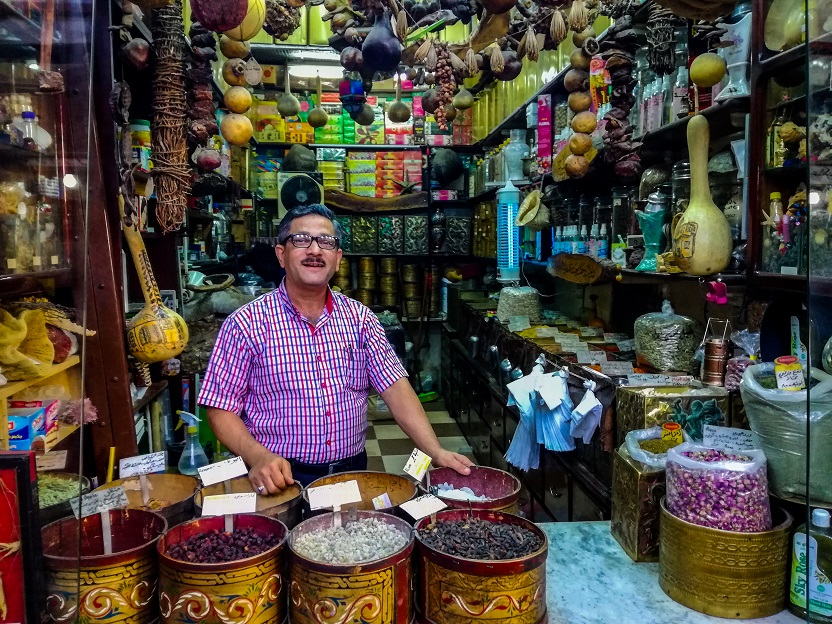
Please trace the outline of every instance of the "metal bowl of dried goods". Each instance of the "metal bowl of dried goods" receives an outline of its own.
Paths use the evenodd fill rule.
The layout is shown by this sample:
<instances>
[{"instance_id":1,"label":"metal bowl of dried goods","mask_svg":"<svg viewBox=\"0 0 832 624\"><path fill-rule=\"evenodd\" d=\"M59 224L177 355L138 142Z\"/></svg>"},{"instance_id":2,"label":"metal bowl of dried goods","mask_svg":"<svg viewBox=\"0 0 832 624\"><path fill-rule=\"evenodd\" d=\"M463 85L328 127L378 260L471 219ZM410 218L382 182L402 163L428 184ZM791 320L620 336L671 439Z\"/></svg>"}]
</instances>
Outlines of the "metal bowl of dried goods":
<instances>
[{"instance_id":1,"label":"metal bowl of dried goods","mask_svg":"<svg viewBox=\"0 0 832 624\"><path fill-rule=\"evenodd\" d=\"M492 510L507 513L516 513L521 487L519 480L509 473L498 469L484 466L471 466L469 475L463 475L450 468L444 467L430 470L421 484L421 490L435 495L451 508ZM469 500L446 494L436 488L446 483L456 491L466 487L475 495L486 500Z\"/></svg>"},{"instance_id":2,"label":"metal bowl of dried goods","mask_svg":"<svg viewBox=\"0 0 832 624\"><path fill-rule=\"evenodd\" d=\"M302 490L301 486L296 483L273 495L256 494L256 512L280 520L290 529L297 525L301 521L303 511ZM221 495L228 493L256 493L247 475L228 480L228 491L226 491L226 483L219 483L203 488L196 493L194 504L196 517L200 517L202 512L202 501L205 496Z\"/></svg>"}]
</instances>

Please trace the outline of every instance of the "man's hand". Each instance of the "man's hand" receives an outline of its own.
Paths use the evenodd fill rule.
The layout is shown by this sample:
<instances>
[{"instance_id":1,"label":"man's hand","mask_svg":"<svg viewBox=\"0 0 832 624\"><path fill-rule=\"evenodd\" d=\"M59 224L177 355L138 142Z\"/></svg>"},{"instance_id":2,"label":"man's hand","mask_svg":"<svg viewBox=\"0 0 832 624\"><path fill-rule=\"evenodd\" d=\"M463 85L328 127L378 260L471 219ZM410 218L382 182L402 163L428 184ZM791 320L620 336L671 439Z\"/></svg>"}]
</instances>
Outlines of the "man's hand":
<instances>
[{"instance_id":1,"label":"man's hand","mask_svg":"<svg viewBox=\"0 0 832 624\"><path fill-rule=\"evenodd\" d=\"M470 467L474 465L472 461L463 455L442 449L432 457L432 463L439 467L448 467L463 475L470 475Z\"/></svg>"},{"instance_id":2,"label":"man's hand","mask_svg":"<svg viewBox=\"0 0 832 624\"><path fill-rule=\"evenodd\" d=\"M266 450L256 458L249 473L249 478L256 491L261 494L273 494L284 490L294 483L289 462L282 457Z\"/></svg>"}]
</instances>

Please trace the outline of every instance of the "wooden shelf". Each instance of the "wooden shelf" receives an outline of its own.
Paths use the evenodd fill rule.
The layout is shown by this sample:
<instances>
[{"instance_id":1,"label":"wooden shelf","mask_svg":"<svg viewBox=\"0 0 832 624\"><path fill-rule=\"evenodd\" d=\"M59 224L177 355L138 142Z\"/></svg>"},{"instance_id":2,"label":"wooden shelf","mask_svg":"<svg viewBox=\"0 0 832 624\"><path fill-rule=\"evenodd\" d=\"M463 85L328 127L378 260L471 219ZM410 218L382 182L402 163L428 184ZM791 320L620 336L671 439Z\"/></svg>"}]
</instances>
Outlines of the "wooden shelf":
<instances>
[{"instance_id":1,"label":"wooden shelf","mask_svg":"<svg viewBox=\"0 0 832 624\"><path fill-rule=\"evenodd\" d=\"M2 26L9 34L2 39L3 46L23 45L39 48L41 41L41 26L23 15L6 0L0 0L0 22ZM55 29L54 34L54 43L61 43L61 34Z\"/></svg>"},{"instance_id":2,"label":"wooden shelf","mask_svg":"<svg viewBox=\"0 0 832 624\"><path fill-rule=\"evenodd\" d=\"M727 284L744 284L747 279L746 274L719 273L708 276L698 276L685 273L647 272L624 268L620 271L623 278L620 284L628 284L639 283L643 284L652 283L663 283L676 281L683 282L715 281L719 280Z\"/></svg>"},{"instance_id":3,"label":"wooden shelf","mask_svg":"<svg viewBox=\"0 0 832 624\"><path fill-rule=\"evenodd\" d=\"M766 58L762 59L758 62L760 75L770 75L779 73L786 69L791 69L804 68L807 51L807 47L805 43L788 50L774 54ZM832 33L826 33L809 42L809 48L817 46L824 46L832 44Z\"/></svg>"},{"instance_id":4,"label":"wooden shelf","mask_svg":"<svg viewBox=\"0 0 832 624\"><path fill-rule=\"evenodd\" d=\"M335 148L351 150L382 151L412 151L421 150L430 146L420 145L395 145L361 144L329 144L307 143L269 142L262 141L257 143L257 146L263 148L279 148L288 149L295 145L303 145L311 149L321 148L322 149Z\"/></svg>"},{"instance_id":5,"label":"wooden shelf","mask_svg":"<svg viewBox=\"0 0 832 624\"><path fill-rule=\"evenodd\" d=\"M69 268L62 268L45 271L0 275L0 299L13 296L17 296L22 294L42 291L44 288L43 282L49 280L54 281L54 285L58 287L67 287L72 284L73 276L73 271Z\"/></svg>"},{"instance_id":6,"label":"wooden shelf","mask_svg":"<svg viewBox=\"0 0 832 624\"><path fill-rule=\"evenodd\" d=\"M56 374L74 367L80 364L80 355L73 355L62 363L53 365L46 375L36 378L10 382L0 387L0 399L4 399L14 395L34 385L40 384Z\"/></svg>"},{"instance_id":7,"label":"wooden shelf","mask_svg":"<svg viewBox=\"0 0 832 624\"><path fill-rule=\"evenodd\" d=\"M721 103L717 103L699 113L709 121L711 136L723 136L743 130L735 127L731 124L731 113L747 113L750 109L750 97L736 97ZM665 125L658 129L649 132L634 140L641 140L645 147L667 150L669 145L675 145L687 150L687 125L693 116L689 116Z\"/></svg>"},{"instance_id":8,"label":"wooden shelf","mask_svg":"<svg viewBox=\"0 0 832 624\"><path fill-rule=\"evenodd\" d=\"M149 387L147 389L142 397L133 403L133 409L134 413L140 411L164 392L168 386L168 382L164 380L154 383Z\"/></svg>"}]
</instances>

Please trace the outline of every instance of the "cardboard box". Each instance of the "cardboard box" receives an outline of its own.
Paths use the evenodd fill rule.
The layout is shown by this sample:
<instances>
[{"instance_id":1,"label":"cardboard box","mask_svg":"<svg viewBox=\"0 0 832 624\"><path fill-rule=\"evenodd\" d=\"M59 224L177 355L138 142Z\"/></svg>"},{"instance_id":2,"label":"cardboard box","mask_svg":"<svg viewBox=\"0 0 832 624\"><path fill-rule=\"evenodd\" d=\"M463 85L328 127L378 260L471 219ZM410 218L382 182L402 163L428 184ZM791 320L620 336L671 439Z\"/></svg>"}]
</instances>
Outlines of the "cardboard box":
<instances>
[{"instance_id":1,"label":"cardboard box","mask_svg":"<svg viewBox=\"0 0 832 624\"><path fill-rule=\"evenodd\" d=\"M369 197L375 197L375 193L376 191L375 186L354 186L350 185L349 192L353 194L358 196Z\"/></svg>"},{"instance_id":2,"label":"cardboard box","mask_svg":"<svg viewBox=\"0 0 832 624\"><path fill-rule=\"evenodd\" d=\"M619 386L616 393L617 445L621 446L627 433L634 430L654 427L670 421L680 422L692 438L701 440L701 431L704 416L704 424L727 425L730 412L729 403L729 394L724 388L706 386L702 388L684 387L633 387Z\"/></svg>"},{"instance_id":3,"label":"cardboard box","mask_svg":"<svg viewBox=\"0 0 832 624\"><path fill-rule=\"evenodd\" d=\"M404 160L376 160L376 169L379 171L395 171L404 172Z\"/></svg>"},{"instance_id":4,"label":"cardboard box","mask_svg":"<svg viewBox=\"0 0 832 624\"><path fill-rule=\"evenodd\" d=\"M286 141L286 130L285 121L277 110L277 103L274 101L262 101L253 105L251 112L251 118L254 125L254 136L258 141L269 142L282 142Z\"/></svg>"},{"instance_id":5,"label":"cardboard box","mask_svg":"<svg viewBox=\"0 0 832 624\"><path fill-rule=\"evenodd\" d=\"M453 144L453 137L450 135L425 135L425 144L432 146L447 146Z\"/></svg>"},{"instance_id":6,"label":"cardboard box","mask_svg":"<svg viewBox=\"0 0 832 624\"><path fill-rule=\"evenodd\" d=\"M8 413L9 445L9 449L21 451L31 450L35 440L39 437L45 438L45 408L9 408Z\"/></svg>"},{"instance_id":7,"label":"cardboard box","mask_svg":"<svg viewBox=\"0 0 832 624\"><path fill-rule=\"evenodd\" d=\"M375 160L347 160L347 171L350 173L374 173L377 169L377 165Z\"/></svg>"},{"instance_id":8,"label":"cardboard box","mask_svg":"<svg viewBox=\"0 0 832 624\"><path fill-rule=\"evenodd\" d=\"M457 190L437 190L432 192L432 199L435 201L439 201L456 200L458 195Z\"/></svg>"},{"instance_id":9,"label":"cardboard box","mask_svg":"<svg viewBox=\"0 0 832 624\"><path fill-rule=\"evenodd\" d=\"M16 400L8 400L8 409L42 408L44 411L44 430L47 437L47 443L49 443L49 438L54 437L53 445L57 440L57 434L59 426L58 419L61 405L61 401L57 399L41 399L37 400L26 401Z\"/></svg>"},{"instance_id":10,"label":"cardboard box","mask_svg":"<svg viewBox=\"0 0 832 624\"><path fill-rule=\"evenodd\" d=\"M611 533L631 559L637 562L658 562L660 513L659 503L665 492L665 471L654 469L633 459L623 445L615 453L613 459L611 518Z\"/></svg>"},{"instance_id":11,"label":"cardboard box","mask_svg":"<svg viewBox=\"0 0 832 624\"><path fill-rule=\"evenodd\" d=\"M377 179L375 172L371 173L349 173L348 177L349 181L350 187L371 186L375 187Z\"/></svg>"}]
</instances>

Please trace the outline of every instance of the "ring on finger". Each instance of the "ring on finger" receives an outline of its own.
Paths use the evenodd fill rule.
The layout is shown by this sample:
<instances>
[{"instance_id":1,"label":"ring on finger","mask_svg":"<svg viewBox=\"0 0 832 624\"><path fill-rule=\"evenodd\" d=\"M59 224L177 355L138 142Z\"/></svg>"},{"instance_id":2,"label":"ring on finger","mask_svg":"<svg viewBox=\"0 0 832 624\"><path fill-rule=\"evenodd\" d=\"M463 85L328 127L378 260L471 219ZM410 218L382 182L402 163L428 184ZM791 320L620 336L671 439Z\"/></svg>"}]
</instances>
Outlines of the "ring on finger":
<instances>
[{"instance_id":1,"label":"ring on finger","mask_svg":"<svg viewBox=\"0 0 832 624\"><path fill-rule=\"evenodd\" d=\"M262 485L260 485L256 487L258 493L262 493L265 489L266 488Z\"/></svg>"}]
</instances>

